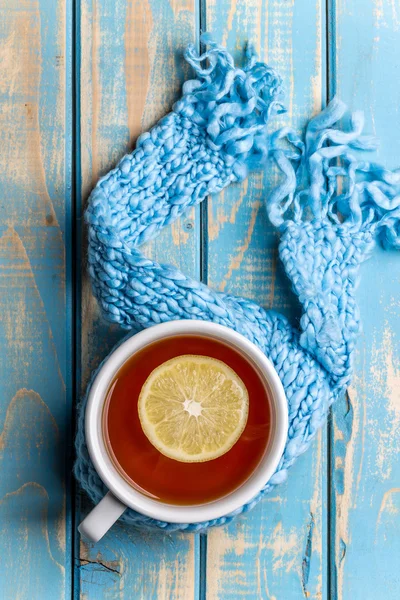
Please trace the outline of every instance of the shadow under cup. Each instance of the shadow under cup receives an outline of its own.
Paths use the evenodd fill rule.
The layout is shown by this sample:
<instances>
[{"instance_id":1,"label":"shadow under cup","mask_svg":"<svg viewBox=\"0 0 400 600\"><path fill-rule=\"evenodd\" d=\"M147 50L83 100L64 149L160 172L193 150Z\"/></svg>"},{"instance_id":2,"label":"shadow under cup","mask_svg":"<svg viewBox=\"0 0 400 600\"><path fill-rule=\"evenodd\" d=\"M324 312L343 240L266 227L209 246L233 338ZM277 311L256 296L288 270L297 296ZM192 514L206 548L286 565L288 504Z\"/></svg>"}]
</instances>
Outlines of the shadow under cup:
<instances>
[{"instance_id":1,"label":"shadow under cup","mask_svg":"<svg viewBox=\"0 0 400 600\"><path fill-rule=\"evenodd\" d=\"M277 413L270 384L256 363L247 353L228 341L212 336L193 333L176 333L149 343L129 356L115 374L108 388L102 414L102 431L106 449L113 466L126 483L137 492L158 503L180 506L197 506L207 504L230 495L248 481L268 454L275 439ZM249 411L246 425L238 440L228 452L218 458L204 462L182 462L166 457L154 447L143 432L138 413L138 399L143 385L153 370L161 364L173 358L184 354L206 356L223 361L240 377L247 389L249 396Z\"/></svg>"}]
</instances>

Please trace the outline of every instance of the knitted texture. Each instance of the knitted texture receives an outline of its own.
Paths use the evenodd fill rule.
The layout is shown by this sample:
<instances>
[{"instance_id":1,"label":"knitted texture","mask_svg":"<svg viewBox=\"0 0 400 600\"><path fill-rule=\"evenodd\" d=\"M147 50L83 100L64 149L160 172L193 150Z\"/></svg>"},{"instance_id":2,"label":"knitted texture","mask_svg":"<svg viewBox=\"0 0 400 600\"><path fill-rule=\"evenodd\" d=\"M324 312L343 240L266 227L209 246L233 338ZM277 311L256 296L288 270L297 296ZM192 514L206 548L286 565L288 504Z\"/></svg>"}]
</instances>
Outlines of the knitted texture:
<instances>
[{"instance_id":1,"label":"knitted texture","mask_svg":"<svg viewBox=\"0 0 400 600\"><path fill-rule=\"evenodd\" d=\"M89 227L89 269L95 294L106 318L131 331L174 319L203 319L227 326L250 338L272 361L285 388L289 409L288 442L275 474L253 501L231 514L211 522L192 524L172 524L154 520L128 509L122 517L128 524L194 531L229 522L238 514L248 511L272 488L286 479L288 469L306 448L325 420L329 406L350 382L353 350L359 329L359 316L354 296L359 266L371 251L376 237L380 237L385 246L400 247L400 199L396 194L400 176L377 165L360 160L353 150L373 149L373 139L361 135L363 124L361 113L353 113L347 133L333 127L346 111L344 105L336 100L308 124L304 140L288 127L272 135L268 149L264 123L272 112L279 110L279 79L270 69L251 58L245 70L236 69L227 51L213 44L208 52L200 58L191 47L186 57L196 70L198 79L185 84L183 98L174 106L174 110L149 133L142 136L134 153L122 159L117 168L99 182L92 194L86 216ZM279 255L303 310L299 331L293 328L285 318L246 299L216 292L171 266L162 265L145 257L138 247L208 194L244 177L248 168L261 164L268 152L283 173L283 180L269 196L266 205L270 220L281 232ZM85 403L83 399L78 419L76 476L94 502L98 502L106 491L90 460L85 443L83 422ZM210 66L204 69L199 65L207 56Z\"/></svg>"}]
</instances>

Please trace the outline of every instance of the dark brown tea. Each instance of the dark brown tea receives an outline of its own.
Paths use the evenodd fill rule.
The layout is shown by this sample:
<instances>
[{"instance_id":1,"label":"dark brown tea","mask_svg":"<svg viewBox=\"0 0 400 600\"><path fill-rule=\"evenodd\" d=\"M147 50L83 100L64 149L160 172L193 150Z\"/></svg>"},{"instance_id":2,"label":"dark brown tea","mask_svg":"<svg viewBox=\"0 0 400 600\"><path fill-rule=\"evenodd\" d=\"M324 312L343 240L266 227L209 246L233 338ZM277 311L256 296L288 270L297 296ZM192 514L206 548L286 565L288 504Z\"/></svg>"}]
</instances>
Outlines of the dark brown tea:
<instances>
[{"instance_id":1,"label":"dark brown tea","mask_svg":"<svg viewBox=\"0 0 400 600\"><path fill-rule=\"evenodd\" d=\"M147 346L134 355L121 367L110 386L104 411L104 431L109 453L117 469L130 484L141 492L162 502L179 505L193 505L206 503L227 495L246 481L260 462L265 452L271 429L271 405L266 388L255 367L235 349L220 341L207 337L191 335L177 335L162 339ZM164 456L151 443L142 430L138 412L138 399L143 385L152 371L166 361L184 354L205 356L221 360L237 374L246 386L249 397L249 409L247 423L239 439L227 453L215 459L205 462L181 462Z\"/></svg>"}]
</instances>

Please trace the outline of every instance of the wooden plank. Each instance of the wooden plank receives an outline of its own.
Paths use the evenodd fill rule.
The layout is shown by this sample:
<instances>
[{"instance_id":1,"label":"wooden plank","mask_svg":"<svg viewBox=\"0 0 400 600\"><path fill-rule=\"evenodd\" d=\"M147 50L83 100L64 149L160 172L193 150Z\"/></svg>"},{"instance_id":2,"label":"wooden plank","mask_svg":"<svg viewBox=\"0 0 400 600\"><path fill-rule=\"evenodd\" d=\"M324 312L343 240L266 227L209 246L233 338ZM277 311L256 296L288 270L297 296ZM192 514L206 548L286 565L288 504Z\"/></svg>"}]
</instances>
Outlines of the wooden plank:
<instances>
[{"instance_id":1,"label":"wooden plank","mask_svg":"<svg viewBox=\"0 0 400 600\"><path fill-rule=\"evenodd\" d=\"M80 30L81 47L80 102L82 193L83 203L100 175L108 171L126 151L132 148L139 133L146 130L171 109L172 103L179 96L182 80L189 73L183 63L182 51L187 44L195 39L195 0L86 0L81 3ZM80 584L80 598L135 598L151 599L170 598L186 600L194 596L197 579L195 564L198 550L198 537L191 535L152 533L134 530L118 523L96 547L81 542L76 579ZM124 334L119 328L110 326L101 319L85 276L82 282L82 327L81 336L82 358L82 383L85 388L90 373L113 345ZM199 277L199 233L194 211L154 241L146 251L161 261L175 264L190 275ZM80 511L84 515L90 508L86 504Z\"/></svg>"},{"instance_id":2,"label":"wooden plank","mask_svg":"<svg viewBox=\"0 0 400 600\"><path fill-rule=\"evenodd\" d=\"M392 599L400 597L400 575L398 566L400 558L400 450L399 446L400 424L400 303L400 253L377 250L362 270L362 282L357 292L363 325L363 333L358 347L355 365L355 377L348 399L335 406L332 446L332 561L331 588L332 598L357 600L381 597ZM400 5L390 0L350 0L343 2L338 0L331 8L332 58L331 87L350 107L364 109L366 117L366 131L375 133L381 141L378 159L391 167L399 167L400 145L398 133L400 126L400 86L398 78L398 49L400 41Z\"/></svg>"},{"instance_id":3,"label":"wooden plank","mask_svg":"<svg viewBox=\"0 0 400 600\"><path fill-rule=\"evenodd\" d=\"M214 599L263 598L275 599L326 598L325 505L326 463L323 452L325 431L292 470L287 484L279 488L250 513L229 526L208 533L206 583L207 597ZM288 112L282 119L273 123L272 127L290 123L300 128L308 117L320 109L324 101L324 3L320 1L247 0L239 3L234 0L206 0L206 27L239 57L243 42L248 39L254 43L262 58L279 71L284 79ZM270 171L266 175L254 174L242 185L233 186L210 201L208 215L208 264L209 284L220 289L250 297L267 307L273 307L295 317L294 303L288 284L277 260L277 235L267 220L263 204L269 185L275 181L277 174Z\"/></svg>"},{"instance_id":4,"label":"wooden plank","mask_svg":"<svg viewBox=\"0 0 400 600\"><path fill-rule=\"evenodd\" d=\"M70 292L66 285L66 242L70 235L70 194L68 181L71 157L71 129L70 104L66 91L71 45L67 21L70 16L70 4L63 0L12 1L0 0L0 194L1 214L0 247L0 597L5 600L24 599L71 598L71 529L68 494L70 465L65 465L70 446L71 376L71 345L69 336Z\"/></svg>"}]
</instances>

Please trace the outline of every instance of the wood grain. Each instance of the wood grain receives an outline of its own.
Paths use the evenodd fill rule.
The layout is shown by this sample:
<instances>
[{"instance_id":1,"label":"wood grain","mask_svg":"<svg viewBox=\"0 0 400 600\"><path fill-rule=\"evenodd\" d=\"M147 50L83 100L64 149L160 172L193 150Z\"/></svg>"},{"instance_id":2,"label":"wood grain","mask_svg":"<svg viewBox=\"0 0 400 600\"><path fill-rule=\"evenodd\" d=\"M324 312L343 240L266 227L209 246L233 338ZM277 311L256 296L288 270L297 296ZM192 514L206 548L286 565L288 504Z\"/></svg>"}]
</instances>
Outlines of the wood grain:
<instances>
[{"instance_id":1,"label":"wood grain","mask_svg":"<svg viewBox=\"0 0 400 600\"><path fill-rule=\"evenodd\" d=\"M195 8L192 0L176 0L172 3L166 0L95 0L82 2L80 28L81 32L81 111L80 115L81 139L82 200L84 204L91 188L101 174L107 172L123 154L133 148L136 138L141 131L147 130L169 111L180 90L183 78L188 75L182 56L183 49L195 36ZM192 535L138 532L118 523L96 547L81 542L76 562L76 580L80 584L80 598L188 599L193 597L197 588L198 538ZM113 345L124 333L103 321L85 278L82 282L82 317L81 344L82 386L86 385L90 372L106 355ZM172 263L193 276L199 277L199 236L193 210L183 220L164 232L145 250L148 254L165 262ZM81 515L91 508L82 497Z\"/></svg>"},{"instance_id":2,"label":"wood grain","mask_svg":"<svg viewBox=\"0 0 400 600\"><path fill-rule=\"evenodd\" d=\"M335 407L331 444L333 489L332 498L331 595L337 599L368 600L381 596L392 600L400 596L400 576L398 567L400 552L400 451L398 442L400 433L400 326L399 315L400 279L400 254L377 249L369 262L364 265L358 297L364 331L358 345L355 367L355 377L347 399ZM366 116L366 130L375 134L381 141L378 159L392 168L400 165L400 145L398 133L400 125L399 101L400 97L398 54L400 35L400 4L390 0L376 0L367 3L361 0L338 1L331 6L332 58L332 92L336 91L351 108L362 108Z\"/></svg>"},{"instance_id":3,"label":"wood grain","mask_svg":"<svg viewBox=\"0 0 400 600\"><path fill-rule=\"evenodd\" d=\"M71 346L68 331L70 292L66 290L66 260L65 241L69 234L68 212L70 205L69 181L71 121L69 117L69 100L66 95L67 68L70 60L70 40L67 36L66 21L68 9L66 2L45 0L13 2L9 0L0 0L0 178L1 200L0 255L0 595L3 600L71 597L71 527L69 509L69 488L66 464L70 441L71 395Z\"/></svg>"},{"instance_id":4,"label":"wood grain","mask_svg":"<svg viewBox=\"0 0 400 600\"><path fill-rule=\"evenodd\" d=\"M400 433L400 254L378 249L363 269L358 295L364 330L357 349L354 381L347 398L335 405L333 421L291 471L288 482L246 516L205 536L142 532L117 524L98 546L72 541L72 517L77 521L92 508L85 496L76 496L76 515L71 515L71 478L72 392L76 376L84 390L91 372L123 333L117 327L107 325L101 318L85 275L85 240L72 248L72 227L82 228L81 217L91 187L134 145L136 137L168 112L189 72L182 59L182 50L205 27L241 61L243 42L253 40L262 58L278 69L284 79L288 113L271 124L271 129L289 123L298 128L336 92L353 108L365 109L368 131L377 134L382 143L377 157L393 168L399 165L400 96L399 75L400 4L398 0L125 0L0 0L0 600L87 599L171 600L310 599L354 600L397 599L400 595L400 453L398 441ZM263 200L278 176L275 171L251 175L247 181L209 200L207 210L191 212L150 244L146 251L161 261L173 263L193 277L207 276L210 286L251 297L266 306L277 308L296 323L297 309L276 255L277 236L265 217ZM82 291L78 317L78 371L72 375L72 284ZM72 183L72 107L78 124L74 171L78 180L77 224L73 223ZM72 9L76 11L76 66L72 66ZM76 282L71 281L76 256L84 261ZM73 68L78 81L77 96L72 97Z\"/></svg>"},{"instance_id":5,"label":"wood grain","mask_svg":"<svg viewBox=\"0 0 400 600\"><path fill-rule=\"evenodd\" d=\"M206 581L207 597L214 599L260 598L271 599L326 598L326 538L325 531L326 499L325 495L326 477L325 441L322 434L309 451L291 471L288 483L272 494L253 511L228 527L211 531L208 535ZM247 40L254 43L262 58L279 71L284 81L288 113L272 124L273 129L290 122L295 128L303 126L306 118L320 109L324 99L323 62L324 7L322 2L248 0L239 3L234 0L206 0L206 26L241 59L241 49ZM209 202L208 219L208 266L209 284L225 291L247 296L267 307L273 307L295 319L296 306L277 258L277 235L265 215L264 200L270 186L276 181L277 172L252 174L241 186L232 186Z\"/></svg>"}]
</instances>

